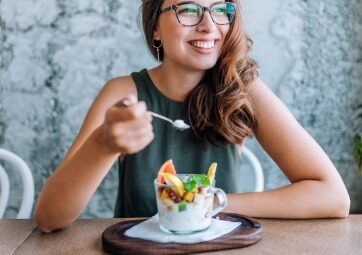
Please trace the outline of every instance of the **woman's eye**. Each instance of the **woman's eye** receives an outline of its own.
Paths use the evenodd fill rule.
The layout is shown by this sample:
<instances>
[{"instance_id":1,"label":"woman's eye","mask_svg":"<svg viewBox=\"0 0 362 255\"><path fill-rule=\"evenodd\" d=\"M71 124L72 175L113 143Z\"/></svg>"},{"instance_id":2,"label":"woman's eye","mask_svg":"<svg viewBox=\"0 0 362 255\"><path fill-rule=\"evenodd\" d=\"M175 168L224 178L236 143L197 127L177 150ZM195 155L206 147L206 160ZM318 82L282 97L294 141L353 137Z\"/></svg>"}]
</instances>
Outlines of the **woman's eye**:
<instances>
[{"instance_id":1,"label":"woman's eye","mask_svg":"<svg viewBox=\"0 0 362 255\"><path fill-rule=\"evenodd\" d=\"M178 14L182 14L180 15L184 14L191 15L196 15L198 14L198 10L194 8L183 8L179 10L178 9Z\"/></svg>"},{"instance_id":2,"label":"woman's eye","mask_svg":"<svg viewBox=\"0 0 362 255\"><path fill-rule=\"evenodd\" d=\"M212 12L215 13L226 13L226 9L223 7L215 7L217 8L213 8Z\"/></svg>"}]
</instances>

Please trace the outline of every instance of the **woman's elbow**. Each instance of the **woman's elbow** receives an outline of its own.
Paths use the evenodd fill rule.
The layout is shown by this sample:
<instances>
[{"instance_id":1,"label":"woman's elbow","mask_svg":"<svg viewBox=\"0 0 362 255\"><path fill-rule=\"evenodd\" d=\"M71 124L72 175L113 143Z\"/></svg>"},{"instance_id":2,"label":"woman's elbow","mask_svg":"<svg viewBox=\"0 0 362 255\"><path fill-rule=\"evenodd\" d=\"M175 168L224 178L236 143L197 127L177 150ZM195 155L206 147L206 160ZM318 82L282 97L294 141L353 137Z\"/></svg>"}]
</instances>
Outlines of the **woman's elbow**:
<instances>
[{"instance_id":1,"label":"woman's elbow","mask_svg":"<svg viewBox=\"0 0 362 255\"><path fill-rule=\"evenodd\" d=\"M49 233L55 230L56 229L52 228L51 224L49 224L49 222L46 217L44 217L41 213L37 212L35 212L34 217L35 215L35 220L37 224L39 229L43 232L45 233Z\"/></svg>"},{"instance_id":2,"label":"woman's elbow","mask_svg":"<svg viewBox=\"0 0 362 255\"><path fill-rule=\"evenodd\" d=\"M341 204L340 209L338 213L338 217L341 218L345 218L349 215L350 209L350 199L348 195L347 194L348 199L347 199L343 202Z\"/></svg>"},{"instance_id":3,"label":"woman's elbow","mask_svg":"<svg viewBox=\"0 0 362 255\"><path fill-rule=\"evenodd\" d=\"M59 229L54 226L54 221L50 220L53 218L49 216L43 211L36 210L34 214L34 217L39 229L43 232L45 233L49 233L55 230Z\"/></svg>"},{"instance_id":4,"label":"woman's elbow","mask_svg":"<svg viewBox=\"0 0 362 255\"><path fill-rule=\"evenodd\" d=\"M60 214L52 212L43 208L35 207L34 217L39 229L43 232L45 233L49 233L53 231L65 228L70 225L73 221L67 220L61 220Z\"/></svg>"},{"instance_id":5,"label":"woman's elbow","mask_svg":"<svg viewBox=\"0 0 362 255\"><path fill-rule=\"evenodd\" d=\"M36 220L37 222L38 228L44 233L50 233L56 229L51 229L47 224L42 222L38 220Z\"/></svg>"},{"instance_id":6,"label":"woman's elbow","mask_svg":"<svg viewBox=\"0 0 362 255\"><path fill-rule=\"evenodd\" d=\"M350 205L351 203L349 195L347 191L348 190L343 190L339 192L335 192L338 193L334 195L332 199L332 208L333 212L331 216L331 217L340 218L345 218L349 215L350 209Z\"/></svg>"}]
</instances>

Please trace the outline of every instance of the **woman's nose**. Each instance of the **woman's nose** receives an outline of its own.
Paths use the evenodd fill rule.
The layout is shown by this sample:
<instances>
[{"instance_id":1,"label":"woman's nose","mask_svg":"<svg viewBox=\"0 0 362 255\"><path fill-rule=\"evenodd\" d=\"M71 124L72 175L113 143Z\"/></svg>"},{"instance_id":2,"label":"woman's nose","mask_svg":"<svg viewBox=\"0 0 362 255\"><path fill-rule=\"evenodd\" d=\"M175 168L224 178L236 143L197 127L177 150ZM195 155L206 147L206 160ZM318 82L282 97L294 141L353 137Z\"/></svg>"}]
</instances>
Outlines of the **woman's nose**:
<instances>
[{"instance_id":1,"label":"woman's nose","mask_svg":"<svg viewBox=\"0 0 362 255\"><path fill-rule=\"evenodd\" d=\"M215 30L216 29L216 25L212 19L211 15L209 11L205 10L203 16L202 20L201 21L197 26L197 30L201 32L211 32Z\"/></svg>"}]
</instances>

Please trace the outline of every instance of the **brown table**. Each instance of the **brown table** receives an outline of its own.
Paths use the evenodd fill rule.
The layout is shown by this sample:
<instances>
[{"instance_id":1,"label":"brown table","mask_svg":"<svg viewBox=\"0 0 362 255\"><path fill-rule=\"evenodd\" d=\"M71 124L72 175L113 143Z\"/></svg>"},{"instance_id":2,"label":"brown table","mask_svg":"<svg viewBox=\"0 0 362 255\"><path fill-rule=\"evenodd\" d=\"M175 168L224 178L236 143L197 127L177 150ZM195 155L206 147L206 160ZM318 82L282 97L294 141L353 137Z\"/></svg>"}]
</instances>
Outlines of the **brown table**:
<instances>
[{"instance_id":1,"label":"brown table","mask_svg":"<svg viewBox=\"0 0 362 255\"><path fill-rule=\"evenodd\" d=\"M263 236L262 240L251 246L239 249L225 251L213 252L212 254L218 255L224 254L237 255L241 254L245 255L252 254L313 254L362 254L362 215L351 215L345 219L311 220L283 220L257 219L263 225ZM101 237L102 232L108 227L116 223L128 219L79 219L66 229L48 234L41 233L33 220L4 219L0 221L0 254L97 254L107 254L102 250Z\"/></svg>"}]
</instances>

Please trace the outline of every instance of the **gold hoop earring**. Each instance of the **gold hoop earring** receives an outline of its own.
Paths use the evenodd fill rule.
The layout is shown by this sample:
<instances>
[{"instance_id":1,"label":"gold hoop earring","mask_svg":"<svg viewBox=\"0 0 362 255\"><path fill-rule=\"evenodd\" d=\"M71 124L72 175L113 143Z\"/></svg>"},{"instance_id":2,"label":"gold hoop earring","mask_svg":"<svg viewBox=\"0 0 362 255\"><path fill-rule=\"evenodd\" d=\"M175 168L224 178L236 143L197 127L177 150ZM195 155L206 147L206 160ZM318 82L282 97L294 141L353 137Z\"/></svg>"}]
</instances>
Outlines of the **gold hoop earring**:
<instances>
[{"instance_id":1,"label":"gold hoop earring","mask_svg":"<svg viewBox=\"0 0 362 255\"><path fill-rule=\"evenodd\" d=\"M153 38L153 41L152 46L156 49L157 53L157 58L159 64L160 62L160 52L159 54L160 49L162 46L162 38L158 37L154 37L156 38Z\"/></svg>"}]
</instances>

